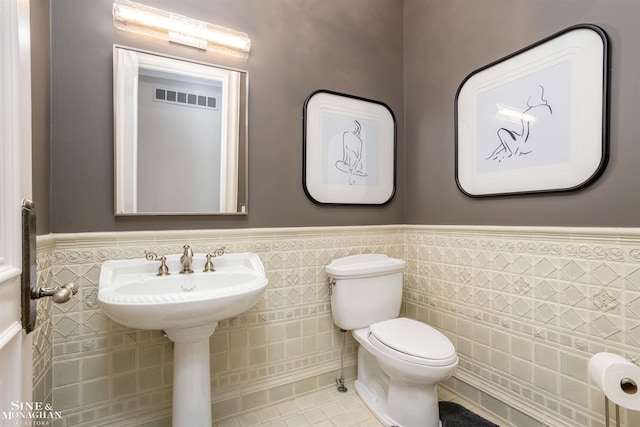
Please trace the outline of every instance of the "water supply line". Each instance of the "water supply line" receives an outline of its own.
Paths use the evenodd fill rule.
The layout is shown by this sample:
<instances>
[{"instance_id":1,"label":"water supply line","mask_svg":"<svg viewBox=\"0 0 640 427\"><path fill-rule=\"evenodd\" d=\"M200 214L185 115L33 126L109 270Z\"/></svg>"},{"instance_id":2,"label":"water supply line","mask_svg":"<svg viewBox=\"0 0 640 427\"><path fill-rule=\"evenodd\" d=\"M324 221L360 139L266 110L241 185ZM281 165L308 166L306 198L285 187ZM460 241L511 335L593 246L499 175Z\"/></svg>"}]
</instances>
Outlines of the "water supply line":
<instances>
[{"instance_id":1,"label":"water supply line","mask_svg":"<svg viewBox=\"0 0 640 427\"><path fill-rule=\"evenodd\" d=\"M339 392L343 393L347 392L348 388L344 385L344 372L343 374L344 368L343 363L344 355L344 351L346 343L345 339L347 338L345 334L347 331L343 329L340 329L342 336L343 340L341 349L340 354L340 377L335 380L338 386L337 389Z\"/></svg>"},{"instance_id":2,"label":"water supply line","mask_svg":"<svg viewBox=\"0 0 640 427\"><path fill-rule=\"evenodd\" d=\"M343 329L340 329L342 336L343 340L341 349L340 354L340 377L336 378L337 388L338 392L344 393L348 391L348 389L344 383L344 372L343 374L344 368L343 362L344 356L344 351L346 344L346 336L345 334L347 331ZM328 286L329 288L329 296L332 296L333 288L336 284L336 280L333 278L329 278Z\"/></svg>"}]
</instances>

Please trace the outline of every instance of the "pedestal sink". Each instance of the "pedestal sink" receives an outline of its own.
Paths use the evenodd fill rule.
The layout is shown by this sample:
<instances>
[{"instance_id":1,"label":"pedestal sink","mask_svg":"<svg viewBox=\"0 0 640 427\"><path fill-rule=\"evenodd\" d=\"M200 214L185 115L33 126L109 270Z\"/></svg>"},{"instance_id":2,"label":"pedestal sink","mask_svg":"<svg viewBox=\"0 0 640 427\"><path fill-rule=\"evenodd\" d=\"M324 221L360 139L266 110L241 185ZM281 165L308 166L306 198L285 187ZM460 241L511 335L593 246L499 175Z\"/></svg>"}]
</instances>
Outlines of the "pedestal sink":
<instances>
[{"instance_id":1,"label":"pedestal sink","mask_svg":"<svg viewBox=\"0 0 640 427\"><path fill-rule=\"evenodd\" d=\"M218 321L235 316L246 311L257 303L267 286L267 280L263 266L258 256L252 253L231 253L214 258L215 272L202 272L206 256L194 256L192 266L194 273L180 274L180 255L170 255L165 258L171 274L167 276L157 276L160 262L153 262L144 258L127 260L109 260L104 263L100 274L98 300L105 314L118 323L133 328L151 330L164 330L174 345L173 426L211 427L211 406L209 358L209 338L215 330Z\"/></svg>"}]
</instances>

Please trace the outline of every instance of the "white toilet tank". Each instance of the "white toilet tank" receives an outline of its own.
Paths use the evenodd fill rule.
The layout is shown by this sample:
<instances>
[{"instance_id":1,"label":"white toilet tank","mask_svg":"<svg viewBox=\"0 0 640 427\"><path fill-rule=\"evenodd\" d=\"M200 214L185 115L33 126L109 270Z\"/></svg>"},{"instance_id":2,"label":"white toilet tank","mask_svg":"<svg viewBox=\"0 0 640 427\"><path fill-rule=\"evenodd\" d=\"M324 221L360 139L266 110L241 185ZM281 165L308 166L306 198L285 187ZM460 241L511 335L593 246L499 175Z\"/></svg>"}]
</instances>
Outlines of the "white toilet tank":
<instances>
[{"instance_id":1,"label":"white toilet tank","mask_svg":"<svg viewBox=\"0 0 640 427\"><path fill-rule=\"evenodd\" d=\"M403 280L404 260L391 258L383 254L363 254L334 259L326 268L326 272L336 283L332 286L331 301L331 307L334 323L340 328L346 330L352 330L366 327L374 323L398 317L401 308Z\"/></svg>"}]
</instances>

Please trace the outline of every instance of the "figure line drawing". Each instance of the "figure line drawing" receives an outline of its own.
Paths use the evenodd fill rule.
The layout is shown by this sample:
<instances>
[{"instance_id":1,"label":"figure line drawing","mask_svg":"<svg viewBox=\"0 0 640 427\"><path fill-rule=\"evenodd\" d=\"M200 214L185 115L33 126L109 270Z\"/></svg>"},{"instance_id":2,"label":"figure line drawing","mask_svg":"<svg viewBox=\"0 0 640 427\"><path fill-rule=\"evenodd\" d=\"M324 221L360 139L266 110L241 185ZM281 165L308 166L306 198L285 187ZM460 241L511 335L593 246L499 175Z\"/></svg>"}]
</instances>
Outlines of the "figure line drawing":
<instances>
[{"instance_id":1,"label":"figure line drawing","mask_svg":"<svg viewBox=\"0 0 640 427\"><path fill-rule=\"evenodd\" d=\"M544 94L545 90L543 86L539 84L540 92L529 96L526 103L527 107L520 115L520 121L521 127L517 131L505 128L501 128L497 131L497 135L500 142L491 154L484 160L492 160L500 162L507 158L531 154L534 150L534 145L530 142L531 134L531 124L547 112L553 116L553 111Z\"/></svg>"},{"instance_id":2,"label":"figure line drawing","mask_svg":"<svg viewBox=\"0 0 640 427\"><path fill-rule=\"evenodd\" d=\"M342 159L335 162L335 167L341 172L348 174L349 185L354 185L356 181L355 177L367 177L367 173L365 172L362 160L364 151L364 143L361 132L362 128L359 120L354 120L354 128L347 130L342 133Z\"/></svg>"}]
</instances>

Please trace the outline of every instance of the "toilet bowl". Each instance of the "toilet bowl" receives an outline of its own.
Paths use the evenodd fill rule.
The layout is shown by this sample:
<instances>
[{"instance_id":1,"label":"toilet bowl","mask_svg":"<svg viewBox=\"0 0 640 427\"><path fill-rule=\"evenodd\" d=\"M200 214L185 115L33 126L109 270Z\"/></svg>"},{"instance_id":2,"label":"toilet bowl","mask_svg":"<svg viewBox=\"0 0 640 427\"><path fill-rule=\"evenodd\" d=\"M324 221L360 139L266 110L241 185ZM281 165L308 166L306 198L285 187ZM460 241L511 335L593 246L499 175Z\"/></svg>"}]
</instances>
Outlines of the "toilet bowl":
<instances>
[{"instance_id":1,"label":"toilet bowl","mask_svg":"<svg viewBox=\"0 0 640 427\"><path fill-rule=\"evenodd\" d=\"M390 258L385 255L372 254L347 257L335 260L326 268L333 285L331 296L333 322L343 330L351 330L355 339L359 344L356 390L364 402L379 420L388 426L417 427L440 427L436 384L452 376L458 362L458 358L454 346L445 335L423 322L398 316L401 302L403 261Z\"/></svg>"},{"instance_id":2,"label":"toilet bowl","mask_svg":"<svg viewBox=\"0 0 640 427\"><path fill-rule=\"evenodd\" d=\"M436 383L446 380L453 374L458 362L458 358L452 343L440 332L421 322L406 318L397 318L374 324L367 328L356 329L351 333L360 345L358 359L358 377L355 384L357 392L378 418L387 425L396 425L406 427L435 427L440 425Z\"/></svg>"}]
</instances>

